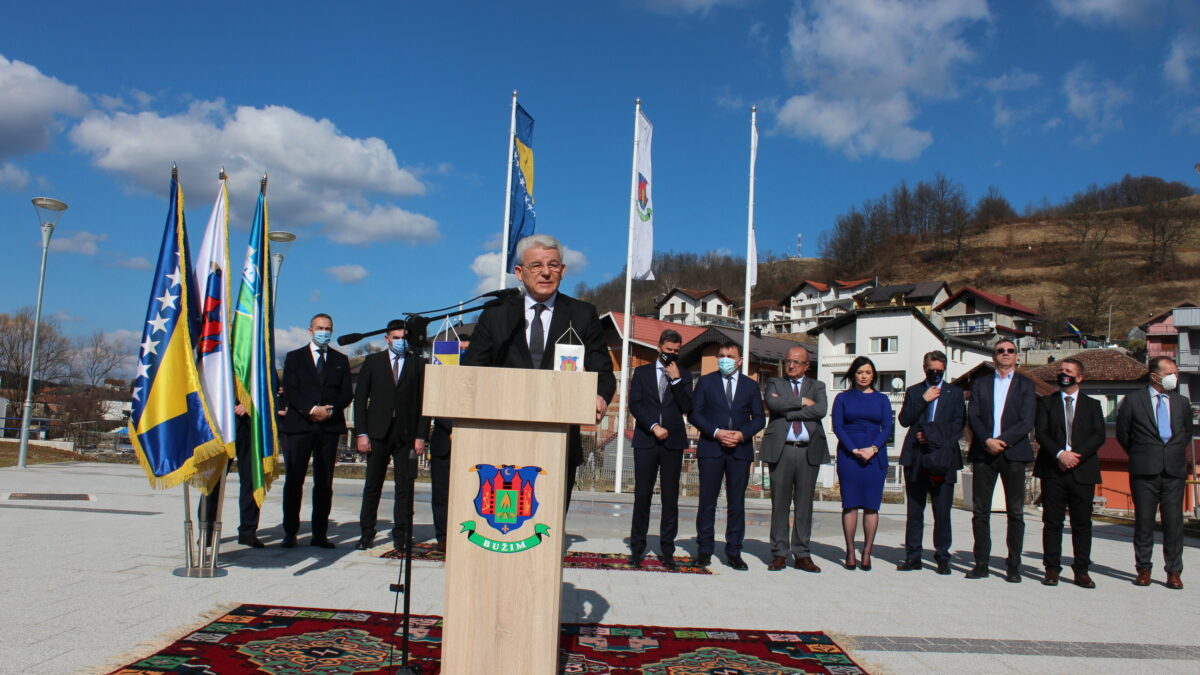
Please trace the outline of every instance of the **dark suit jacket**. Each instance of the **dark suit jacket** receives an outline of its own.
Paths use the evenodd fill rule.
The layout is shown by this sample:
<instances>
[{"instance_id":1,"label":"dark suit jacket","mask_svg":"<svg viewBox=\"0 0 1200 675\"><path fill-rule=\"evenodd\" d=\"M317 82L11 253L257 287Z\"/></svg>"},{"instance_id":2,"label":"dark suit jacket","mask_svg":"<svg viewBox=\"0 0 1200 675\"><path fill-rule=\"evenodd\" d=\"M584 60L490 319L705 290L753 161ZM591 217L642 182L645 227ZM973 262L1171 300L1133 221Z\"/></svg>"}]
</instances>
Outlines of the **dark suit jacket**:
<instances>
[{"instance_id":1,"label":"dark suit jacket","mask_svg":"<svg viewBox=\"0 0 1200 675\"><path fill-rule=\"evenodd\" d=\"M612 363L605 344L602 328L595 307L589 303L572 298L560 292L556 296L554 309L546 336L546 347L541 364L533 364L525 334L524 296L513 296L488 307L482 313L472 333L470 344L461 361L462 365L499 367L551 369L553 360L553 346L571 326L581 338L585 347L584 370L598 373L597 395L608 401L612 400L616 387ZM583 462L582 442L578 426L572 425L568 434L568 463L571 468ZM510 392L515 395L523 392Z\"/></svg>"},{"instance_id":2,"label":"dark suit jacket","mask_svg":"<svg viewBox=\"0 0 1200 675\"><path fill-rule=\"evenodd\" d=\"M353 395L349 361L345 355L332 348L327 348L324 381L319 380L309 343L287 354L285 358L282 384L287 405L287 412L280 430L285 433L303 433L313 431L341 434L346 431L344 408L351 402ZM330 405L334 407L331 417L322 423L314 423L306 417L313 407L319 405Z\"/></svg>"},{"instance_id":3,"label":"dark suit jacket","mask_svg":"<svg viewBox=\"0 0 1200 675\"><path fill-rule=\"evenodd\" d=\"M450 418L434 418L430 435L430 441L429 445L431 457L438 459L449 459L451 451L451 435L453 431L453 420Z\"/></svg>"},{"instance_id":4,"label":"dark suit jacket","mask_svg":"<svg viewBox=\"0 0 1200 675\"><path fill-rule=\"evenodd\" d=\"M1001 455L1012 461L1030 462L1035 459L1029 436L1034 426L1036 414L1036 391L1033 382L1019 373L1014 373L1002 411L1000 439L1009 445ZM986 451L985 440L993 437L994 417L993 402L994 372L977 378L971 386L971 399L968 412L968 422L972 431L972 437L969 458L972 462L984 460L992 456Z\"/></svg>"},{"instance_id":5,"label":"dark suit jacket","mask_svg":"<svg viewBox=\"0 0 1200 675\"><path fill-rule=\"evenodd\" d=\"M802 381L799 397L793 395L789 377L773 377L768 382L766 392L766 406L771 415L760 449L762 460L769 463L779 462L791 423L799 420L805 427L809 435L809 444L807 450L807 459L810 466L830 463L827 438L821 419L827 414L828 406L825 384L815 378L805 376ZM809 398L815 404L807 407L803 404L803 398Z\"/></svg>"},{"instance_id":6,"label":"dark suit jacket","mask_svg":"<svg viewBox=\"0 0 1200 675\"><path fill-rule=\"evenodd\" d=\"M753 436L764 428L766 420L758 383L743 374L738 373L732 409L726 398L721 373L717 371L701 377L698 381L693 396L693 410L689 417L691 424L699 429L700 435L697 451L697 458L715 458L731 451L736 459L753 460ZM723 447L715 438L715 432L719 429L741 431L745 441L731 450Z\"/></svg>"},{"instance_id":7,"label":"dark suit jacket","mask_svg":"<svg viewBox=\"0 0 1200 675\"><path fill-rule=\"evenodd\" d=\"M1098 452L1107 438L1102 408L1099 402L1080 391L1077 392L1072 430L1072 451L1081 455L1080 462L1072 470L1064 471L1058 465L1057 454L1065 448L1066 442L1065 415L1062 392L1039 397L1036 417L1035 436L1039 446L1034 475L1041 478L1070 476L1075 482L1082 484L1096 484L1101 482L1100 464Z\"/></svg>"},{"instance_id":8,"label":"dark suit jacket","mask_svg":"<svg viewBox=\"0 0 1200 675\"><path fill-rule=\"evenodd\" d=\"M427 440L429 426L428 419L421 416L424 370L425 364L419 356L407 354L398 380L393 382L390 349L369 355L365 358L359 373L354 399L354 429L356 435L366 434L376 441L386 440L391 430L394 438L406 445L416 439Z\"/></svg>"},{"instance_id":9,"label":"dark suit jacket","mask_svg":"<svg viewBox=\"0 0 1200 675\"><path fill-rule=\"evenodd\" d=\"M667 388L663 400L659 401L657 363L649 363L634 370L630 386L629 410L635 421L633 448L650 448L656 446L657 440L651 429L654 424L661 424L668 432L666 448L676 450L686 449L688 443L684 415L691 412L693 404L691 372L680 368L680 381Z\"/></svg>"},{"instance_id":10,"label":"dark suit jacket","mask_svg":"<svg viewBox=\"0 0 1200 675\"><path fill-rule=\"evenodd\" d=\"M941 442L957 446L963 434L965 422L965 405L963 389L944 380L932 422L926 419L931 403L923 399L929 384L922 382L907 388L897 420L900 425L908 428L898 462L902 466L909 467L919 464L920 454L916 436L918 431L934 426L938 428L941 435ZM960 452L956 452L957 461L952 465L952 471L945 475L946 482L956 482L956 472L963 468Z\"/></svg>"},{"instance_id":11,"label":"dark suit jacket","mask_svg":"<svg viewBox=\"0 0 1200 675\"><path fill-rule=\"evenodd\" d=\"M1189 401L1175 391L1168 394L1172 436L1165 444L1159 436L1154 406L1147 387L1126 395L1118 410L1116 426L1116 438L1129 457L1129 474L1154 475L1165 473L1170 477L1184 478L1187 474L1187 452L1192 441L1193 422Z\"/></svg>"}]
</instances>

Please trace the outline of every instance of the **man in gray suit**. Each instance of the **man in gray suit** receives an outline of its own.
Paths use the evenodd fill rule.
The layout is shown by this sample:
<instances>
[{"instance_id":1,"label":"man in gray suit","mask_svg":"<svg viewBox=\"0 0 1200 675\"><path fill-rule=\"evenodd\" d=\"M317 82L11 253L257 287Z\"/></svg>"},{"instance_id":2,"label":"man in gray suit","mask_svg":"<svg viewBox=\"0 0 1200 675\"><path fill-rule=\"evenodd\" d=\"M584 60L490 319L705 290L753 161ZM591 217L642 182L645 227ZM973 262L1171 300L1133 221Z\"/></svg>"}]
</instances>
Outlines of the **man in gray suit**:
<instances>
[{"instance_id":1,"label":"man in gray suit","mask_svg":"<svg viewBox=\"0 0 1200 675\"><path fill-rule=\"evenodd\" d=\"M1156 357L1149 360L1150 384L1149 389L1128 393L1118 409L1115 434L1118 442L1129 456L1130 489L1135 507L1134 547L1137 576L1133 583L1139 586L1150 586L1156 511L1161 510L1167 588L1182 590L1183 498L1188 471L1186 452L1192 441L1193 420L1189 401L1176 392L1178 367L1170 357Z\"/></svg>"},{"instance_id":2,"label":"man in gray suit","mask_svg":"<svg viewBox=\"0 0 1200 675\"><path fill-rule=\"evenodd\" d=\"M801 346L789 348L784 363L786 378L770 378L767 386L766 403L771 418L766 430L761 448L761 459L769 463L772 498L770 537L773 558L767 569L771 571L779 571L786 567L789 553L794 557L794 567L817 574L821 570L812 560L809 548L813 509L813 497L820 464L829 463L827 443L821 419L826 415L828 407L824 383L806 375L809 365L808 350ZM794 524L789 528L789 520L793 506L795 510Z\"/></svg>"}]
</instances>

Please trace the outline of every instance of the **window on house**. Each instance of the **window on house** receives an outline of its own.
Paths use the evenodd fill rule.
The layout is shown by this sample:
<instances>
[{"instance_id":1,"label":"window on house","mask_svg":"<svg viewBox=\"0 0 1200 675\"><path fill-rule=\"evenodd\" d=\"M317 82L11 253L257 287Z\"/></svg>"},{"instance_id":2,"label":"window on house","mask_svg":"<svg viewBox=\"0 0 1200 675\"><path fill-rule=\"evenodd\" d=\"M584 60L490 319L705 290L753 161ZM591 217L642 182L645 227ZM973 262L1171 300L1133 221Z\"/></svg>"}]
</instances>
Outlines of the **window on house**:
<instances>
[{"instance_id":1,"label":"window on house","mask_svg":"<svg viewBox=\"0 0 1200 675\"><path fill-rule=\"evenodd\" d=\"M701 301L701 312L707 313L707 301L703 301L702 303Z\"/></svg>"},{"instance_id":2,"label":"window on house","mask_svg":"<svg viewBox=\"0 0 1200 675\"><path fill-rule=\"evenodd\" d=\"M849 388L849 382L844 374L833 374L833 380L832 387L834 391L843 391Z\"/></svg>"},{"instance_id":3,"label":"window on house","mask_svg":"<svg viewBox=\"0 0 1200 675\"><path fill-rule=\"evenodd\" d=\"M965 306L965 312L969 314L975 313L976 310L975 305L975 300L972 296L966 299Z\"/></svg>"},{"instance_id":4,"label":"window on house","mask_svg":"<svg viewBox=\"0 0 1200 675\"><path fill-rule=\"evenodd\" d=\"M887 337L875 337L871 338L871 353L896 353L898 350L898 338L895 336Z\"/></svg>"},{"instance_id":5,"label":"window on house","mask_svg":"<svg viewBox=\"0 0 1200 675\"><path fill-rule=\"evenodd\" d=\"M905 378L905 373L897 371L889 372L880 371L877 376L874 388L879 391L886 394L899 393L904 393L906 385Z\"/></svg>"}]
</instances>

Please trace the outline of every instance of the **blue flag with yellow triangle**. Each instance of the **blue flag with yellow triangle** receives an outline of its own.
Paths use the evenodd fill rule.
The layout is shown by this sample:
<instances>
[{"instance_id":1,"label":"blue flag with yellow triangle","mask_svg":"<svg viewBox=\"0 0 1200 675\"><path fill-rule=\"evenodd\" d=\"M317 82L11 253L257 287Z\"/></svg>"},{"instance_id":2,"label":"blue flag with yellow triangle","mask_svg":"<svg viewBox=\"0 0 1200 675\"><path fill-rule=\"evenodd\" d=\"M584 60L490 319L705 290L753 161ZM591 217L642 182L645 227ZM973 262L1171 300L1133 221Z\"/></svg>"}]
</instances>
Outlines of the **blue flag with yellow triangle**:
<instances>
[{"instance_id":1,"label":"blue flag with yellow triangle","mask_svg":"<svg viewBox=\"0 0 1200 675\"><path fill-rule=\"evenodd\" d=\"M154 488L168 488L186 481L206 493L225 467L228 454L203 396L193 343L200 314L190 263L183 210L183 198L177 176L173 173L170 188L170 205L143 330L133 393L129 430L138 460Z\"/></svg>"},{"instance_id":2,"label":"blue flag with yellow triangle","mask_svg":"<svg viewBox=\"0 0 1200 675\"><path fill-rule=\"evenodd\" d=\"M509 239L505 244L508 252L506 259L511 267L516 261L516 245L523 238L535 233L534 184L534 172L533 141L534 119L517 103L515 109L515 135L513 141L513 155L511 159L512 185L509 203L510 214Z\"/></svg>"}]
</instances>

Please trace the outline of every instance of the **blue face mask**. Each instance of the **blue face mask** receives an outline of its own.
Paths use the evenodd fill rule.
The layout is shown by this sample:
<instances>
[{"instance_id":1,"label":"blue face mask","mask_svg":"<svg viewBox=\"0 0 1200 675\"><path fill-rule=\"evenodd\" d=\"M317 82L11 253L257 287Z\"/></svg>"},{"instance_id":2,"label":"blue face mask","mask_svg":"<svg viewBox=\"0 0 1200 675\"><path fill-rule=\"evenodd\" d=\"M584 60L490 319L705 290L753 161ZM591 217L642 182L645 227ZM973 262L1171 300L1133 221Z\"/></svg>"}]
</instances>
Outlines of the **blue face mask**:
<instances>
[{"instance_id":1,"label":"blue face mask","mask_svg":"<svg viewBox=\"0 0 1200 675\"><path fill-rule=\"evenodd\" d=\"M399 338L391 341L390 349L394 354L401 355L407 351L408 347L407 339Z\"/></svg>"},{"instance_id":2,"label":"blue face mask","mask_svg":"<svg viewBox=\"0 0 1200 675\"><path fill-rule=\"evenodd\" d=\"M326 346L330 342L331 336L331 331L320 330L320 331L313 331L313 341L319 346Z\"/></svg>"},{"instance_id":3,"label":"blue face mask","mask_svg":"<svg viewBox=\"0 0 1200 675\"><path fill-rule=\"evenodd\" d=\"M736 363L735 359L727 357L722 357L718 359L718 367L721 373L727 376L733 374L736 370Z\"/></svg>"}]
</instances>

